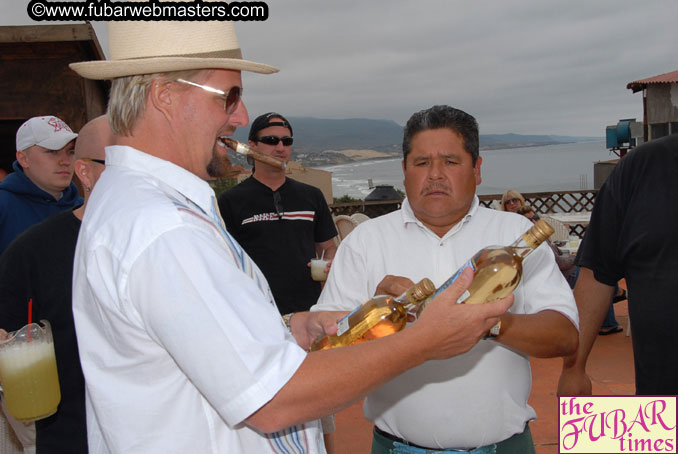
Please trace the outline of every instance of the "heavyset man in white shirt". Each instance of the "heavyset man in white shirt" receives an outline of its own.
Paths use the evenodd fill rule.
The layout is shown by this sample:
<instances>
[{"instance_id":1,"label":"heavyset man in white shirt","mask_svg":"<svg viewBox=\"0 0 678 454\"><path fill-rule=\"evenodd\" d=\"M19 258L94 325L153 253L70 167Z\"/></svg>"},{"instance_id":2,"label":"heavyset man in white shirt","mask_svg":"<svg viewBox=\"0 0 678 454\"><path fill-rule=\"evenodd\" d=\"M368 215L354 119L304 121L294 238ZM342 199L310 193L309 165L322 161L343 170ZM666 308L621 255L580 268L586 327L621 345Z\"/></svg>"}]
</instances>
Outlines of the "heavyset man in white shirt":
<instances>
[{"instance_id":1,"label":"heavyset man in white shirt","mask_svg":"<svg viewBox=\"0 0 678 454\"><path fill-rule=\"evenodd\" d=\"M110 60L74 64L70 67L87 79L113 79L108 114L118 145L106 148L106 168L93 192L80 230L74 266L73 306L81 359L85 376L89 448L91 453L325 453L316 418L338 411L404 371L428 361L447 358L468 351L512 304L512 297L484 306L461 306L454 303L469 283L471 272L429 306L423 317L408 330L378 341L336 350L308 354L294 342L278 313L263 275L226 231L217 213L214 194L205 180L224 175L231 167L218 137L232 135L236 127L248 125L247 110L240 99L242 70L270 73L276 68L243 60L231 22L115 22L109 24ZM321 334L327 319L308 317L307 339Z\"/></svg>"},{"instance_id":2,"label":"heavyset man in white shirt","mask_svg":"<svg viewBox=\"0 0 678 454\"><path fill-rule=\"evenodd\" d=\"M372 453L380 454L400 445L400 452L422 452L415 449L481 449L472 452L488 452L526 454L535 450L525 424L537 416L527 402L531 387L531 375L528 356L562 356L576 348L578 316L571 290L563 278L548 247L542 244L524 262L522 281L514 292L515 301L510 311L503 315L500 334L494 339L481 341L467 353L445 361L426 363L395 378L369 395L365 403L365 416L377 426ZM407 197L400 210L360 224L341 244L319 302L312 310L352 310L375 294L399 294L415 282L427 277L439 286L481 248L492 245L509 245L533 225L524 217L480 207L474 188L481 182L481 159L478 152L478 129L474 117L448 106L435 106L413 115L405 128L403 167ZM418 446L407 451L407 443Z\"/></svg>"}]
</instances>

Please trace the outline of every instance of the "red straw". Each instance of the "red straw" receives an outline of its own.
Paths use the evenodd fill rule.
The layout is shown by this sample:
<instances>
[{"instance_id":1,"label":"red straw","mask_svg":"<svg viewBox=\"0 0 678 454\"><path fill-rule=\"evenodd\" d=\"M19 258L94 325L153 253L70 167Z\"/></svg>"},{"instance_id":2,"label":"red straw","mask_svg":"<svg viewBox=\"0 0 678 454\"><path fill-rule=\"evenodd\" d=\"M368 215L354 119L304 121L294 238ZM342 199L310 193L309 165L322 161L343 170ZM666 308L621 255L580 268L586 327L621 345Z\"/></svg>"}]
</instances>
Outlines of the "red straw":
<instances>
[{"instance_id":1,"label":"red straw","mask_svg":"<svg viewBox=\"0 0 678 454\"><path fill-rule=\"evenodd\" d=\"M28 308L28 324L30 325L32 322L32 314L33 302L32 298L29 299ZM30 341L31 339L31 329L29 326L27 333L27 340Z\"/></svg>"}]
</instances>

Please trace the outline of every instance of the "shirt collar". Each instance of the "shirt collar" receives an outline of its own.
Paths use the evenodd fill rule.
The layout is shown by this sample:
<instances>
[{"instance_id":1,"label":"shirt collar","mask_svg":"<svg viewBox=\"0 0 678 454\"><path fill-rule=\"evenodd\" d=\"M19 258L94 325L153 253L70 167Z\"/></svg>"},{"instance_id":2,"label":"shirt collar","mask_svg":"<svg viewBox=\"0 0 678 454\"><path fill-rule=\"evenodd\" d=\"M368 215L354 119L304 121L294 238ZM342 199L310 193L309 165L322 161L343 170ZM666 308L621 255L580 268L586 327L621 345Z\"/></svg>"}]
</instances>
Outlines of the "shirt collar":
<instances>
[{"instance_id":1,"label":"shirt collar","mask_svg":"<svg viewBox=\"0 0 678 454\"><path fill-rule=\"evenodd\" d=\"M406 227L409 224L415 224L424 229L432 233L430 229L423 224L420 220L416 218L408 199L406 198L403 202L401 208L402 220ZM467 213L461 221L454 226L444 235L443 239L444 239L460 230L476 213L480 205L477 195L474 195L471 205Z\"/></svg>"},{"instance_id":2,"label":"shirt collar","mask_svg":"<svg viewBox=\"0 0 678 454\"><path fill-rule=\"evenodd\" d=\"M211 213L213 205L214 190L210 187L208 183L185 169L168 161L143 152L128 146L114 145L106 147L106 166L120 166L135 171L147 173L149 178L159 181L175 190L194 203L206 213Z\"/></svg>"}]
</instances>

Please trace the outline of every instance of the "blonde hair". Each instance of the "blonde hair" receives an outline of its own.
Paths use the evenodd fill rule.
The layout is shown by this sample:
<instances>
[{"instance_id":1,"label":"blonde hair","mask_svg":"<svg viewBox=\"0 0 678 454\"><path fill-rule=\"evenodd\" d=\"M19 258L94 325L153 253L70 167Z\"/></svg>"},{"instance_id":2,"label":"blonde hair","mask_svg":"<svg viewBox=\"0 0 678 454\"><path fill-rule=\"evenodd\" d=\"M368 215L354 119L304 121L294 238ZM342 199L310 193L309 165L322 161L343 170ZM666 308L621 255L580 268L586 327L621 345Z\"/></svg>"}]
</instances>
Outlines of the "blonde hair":
<instances>
[{"instance_id":1,"label":"blonde hair","mask_svg":"<svg viewBox=\"0 0 678 454\"><path fill-rule=\"evenodd\" d=\"M514 198L518 198L521 202L522 205L526 205L526 202L522 194L517 191L512 189L507 189L502 196L501 203L501 210L503 211L507 211L505 205L507 200Z\"/></svg>"},{"instance_id":2,"label":"blonde hair","mask_svg":"<svg viewBox=\"0 0 678 454\"><path fill-rule=\"evenodd\" d=\"M137 122L143 115L145 111L147 94L154 80L159 79L164 82L169 82L181 79L189 79L202 70L187 70L160 74L136 75L113 79L112 83L107 111L110 127L114 134L120 136L130 136Z\"/></svg>"}]
</instances>

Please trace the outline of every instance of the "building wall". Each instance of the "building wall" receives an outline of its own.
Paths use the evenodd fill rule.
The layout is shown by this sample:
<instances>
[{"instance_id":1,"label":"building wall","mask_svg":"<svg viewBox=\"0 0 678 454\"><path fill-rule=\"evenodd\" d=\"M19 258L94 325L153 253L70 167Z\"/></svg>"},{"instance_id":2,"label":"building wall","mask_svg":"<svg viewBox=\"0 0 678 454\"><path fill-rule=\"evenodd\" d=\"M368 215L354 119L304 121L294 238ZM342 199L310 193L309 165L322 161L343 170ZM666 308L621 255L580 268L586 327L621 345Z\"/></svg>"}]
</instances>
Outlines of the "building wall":
<instances>
[{"instance_id":1,"label":"building wall","mask_svg":"<svg viewBox=\"0 0 678 454\"><path fill-rule=\"evenodd\" d=\"M608 177L615 167L619 160L615 159L616 160L594 162L594 189L599 190L602 185Z\"/></svg>"},{"instance_id":2,"label":"building wall","mask_svg":"<svg viewBox=\"0 0 678 454\"><path fill-rule=\"evenodd\" d=\"M332 173L324 170L309 168L304 168L299 162L289 161L286 172L287 176L296 180L319 188L322 192L328 204L333 204ZM237 177L238 182L242 181L252 174L248 172Z\"/></svg>"},{"instance_id":3,"label":"building wall","mask_svg":"<svg viewBox=\"0 0 678 454\"><path fill-rule=\"evenodd\" d=\"M334 200L333 198L332 181L332 173L324 170L302 167L299 163L293 162L289 162L288 177L319 188L322 192L328 204L332 204Z\"/></svg>"},{"instance_id":4,"label":"building wall","mask_svg":"<svg viewBox=\"0 0 678 454\"><path fill-rule=\"evenodd\" d=\"M105 112L108 94L109 82L87 80L80 77L67 66L72 62L103 59L103 54L91 26L87 24L69 25L0 26L0 167L10 171L16 154L15 139L16 130L23 122L32 117L42 115L54 115L62 119L76 132L89 120Z\"/></svg>"},{"instance_id":5,"label":"building wall","mask_svg":"<svg viewBox=\"0 0 678 454\"><path fill-rule=\"evenodd\" d=\"M649 132L649 138L650 140L662 137L666 135L678 133L678 83L667 84L658 84L648 85L646 90L647 121Z\"/></svg>"},{"instance_id":6,"label":"building wall","mask_svg":"<svg viewBox=\"0 0 678 454\"><path fill-rule=\"evenodd\" d=\"M678 84L674 83L672 84L656 84L647 86L647 115L649 124L659 123L678 122Z\"/></svg>"}]
</instances>

